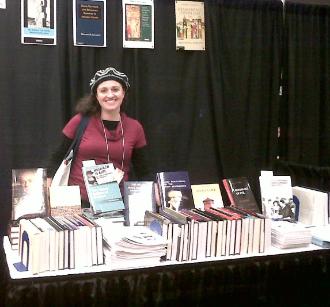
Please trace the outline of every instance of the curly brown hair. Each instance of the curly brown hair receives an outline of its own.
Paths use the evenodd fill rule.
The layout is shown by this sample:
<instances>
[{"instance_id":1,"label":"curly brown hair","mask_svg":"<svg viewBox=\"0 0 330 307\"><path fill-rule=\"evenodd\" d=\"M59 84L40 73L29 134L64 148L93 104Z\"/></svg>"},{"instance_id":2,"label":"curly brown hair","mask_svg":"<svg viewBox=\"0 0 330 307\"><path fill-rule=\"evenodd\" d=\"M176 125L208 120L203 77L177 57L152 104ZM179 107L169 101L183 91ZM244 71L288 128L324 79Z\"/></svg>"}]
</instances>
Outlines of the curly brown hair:
<instances>
[{"instance_id":1,"label":"curly brown hair","mask_svg":"<svg viewBox=\"0 0 330 307\"><path fill-rule=\"evenodd\" d=\"M100 114L101 110L101 108L95 95L96 94L91 93L84 96L80 99L78 101L76 107L76 112L80 113L84 115L88 115L88 116Z\"/></svg>"}]
</instances>

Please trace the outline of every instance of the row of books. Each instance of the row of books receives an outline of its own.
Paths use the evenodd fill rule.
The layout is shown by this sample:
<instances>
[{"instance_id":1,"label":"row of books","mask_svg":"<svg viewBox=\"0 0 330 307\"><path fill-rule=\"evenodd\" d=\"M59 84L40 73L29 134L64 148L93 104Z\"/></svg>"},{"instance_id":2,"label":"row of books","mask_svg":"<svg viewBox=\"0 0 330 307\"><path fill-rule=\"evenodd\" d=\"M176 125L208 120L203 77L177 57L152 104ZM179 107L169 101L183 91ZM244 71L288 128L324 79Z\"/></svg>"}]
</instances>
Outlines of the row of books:
<instances>
[{"instance_id":1,"label":"row of books","mask_svg":"<svg viewBox=\"0 0 330 307\"><path fill-rule=\"evenodd\" d=\"M104 263L103 248L103 241L102 228L94 222L82 215L74 215L63 217L63 216L27 219L21 219L19 223L19 254L21 262L17 264L17 270L22 271L30 271L35 274L47 271L88 267L95 265L99 265Z\"/></svg>"},{"instance_id":2,"label":"row of books","mask_svg":"<svg viewBox=\"0 0 330 307\"><path fill-rule=\"evenodd\" d=\"M146 211L145 216L145 225L150 227L154 231L159 233L168 240L166 259L179 261L202 260L208 257L216 257L236 255L246 255L263 253L269 249L271 244L271 220L259 215L233 207L219 208L215 208L209 207L205 211L198 209L183 209L179 212L174 213L168 210L162 210L158 213Z\"/></svg>"}]
</instances>

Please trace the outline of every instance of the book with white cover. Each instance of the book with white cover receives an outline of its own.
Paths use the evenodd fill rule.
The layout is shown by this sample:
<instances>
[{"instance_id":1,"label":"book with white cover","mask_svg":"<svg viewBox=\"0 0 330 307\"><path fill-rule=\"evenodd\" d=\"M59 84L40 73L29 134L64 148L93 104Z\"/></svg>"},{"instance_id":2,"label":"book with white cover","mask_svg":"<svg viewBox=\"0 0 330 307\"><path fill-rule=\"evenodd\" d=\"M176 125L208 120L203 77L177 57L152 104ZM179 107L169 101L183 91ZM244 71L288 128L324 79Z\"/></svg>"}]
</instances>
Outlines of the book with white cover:
<instances>
[{"instance_id":1,"label":"book with white cover","mask_svg":"<svg viewBox=\"0 0 330 307\"><path fill-rule=\"evenodd\" d=\"M293 201L293 197L291 180L291 176L274 176L270 174L264 175L263 173L259 178L261 197L263 213L267 218L275 219L284 219L293 220L295 217L295 207Z\"/></svg>"},{"instance_id":2,"label":"book with white cover","mask_svg":"<svg viewBox=\"0 0 330 307\"><path fill-rule=\"evenodd\" d=\"M295 186L294 185L293 190L294 201L299 209L298 214L298 221L302 223L317 226L323 225L327 225L329 221L328 205L329 201L329 193L305 187Z\"/></svg>"}]
</instances>

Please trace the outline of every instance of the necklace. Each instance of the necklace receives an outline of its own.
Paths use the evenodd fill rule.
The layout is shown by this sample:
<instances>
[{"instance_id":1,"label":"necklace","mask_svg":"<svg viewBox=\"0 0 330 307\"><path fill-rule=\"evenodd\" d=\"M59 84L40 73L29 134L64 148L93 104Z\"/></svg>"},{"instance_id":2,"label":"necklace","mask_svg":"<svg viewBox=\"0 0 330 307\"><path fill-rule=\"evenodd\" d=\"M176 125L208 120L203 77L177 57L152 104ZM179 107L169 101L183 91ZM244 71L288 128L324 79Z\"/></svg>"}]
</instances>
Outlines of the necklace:
<instances>
[{"instance_id":1,"label":"necklace","mask_svg":"<svg viewBox=\"0 0 330 307\"><path fill-rule=\"evenodd\" d=\"M125 154L125 143L124 132L121 117L120 118L120 124L122 140L122 153L121 170L123 171L124 166ZM107 138L104 124L101 118L101 122L103 130L104 138L106 146L107 156L107 160L109 164L111 162L110 158L109 143Z\"/></svg>"}]
</instances>

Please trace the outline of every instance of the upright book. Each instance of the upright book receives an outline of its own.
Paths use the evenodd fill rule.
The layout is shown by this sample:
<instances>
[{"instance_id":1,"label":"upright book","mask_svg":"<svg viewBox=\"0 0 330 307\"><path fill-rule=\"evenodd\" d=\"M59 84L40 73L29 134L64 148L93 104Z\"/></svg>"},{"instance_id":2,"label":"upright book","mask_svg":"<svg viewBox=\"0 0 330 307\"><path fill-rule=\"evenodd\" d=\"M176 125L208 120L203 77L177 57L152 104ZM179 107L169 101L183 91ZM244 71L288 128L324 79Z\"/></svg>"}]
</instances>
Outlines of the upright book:
<instances>
[{"instance_id":1,"label":"upright book","mask_svg":"<svg viewBox=\"0 0 330 307\"><path fill-rule=\"evenodd\" d=\"M219 184L217 183L212 183L208 184L197 184L191 185L192 192L195 209L196 208L203 210L208 207L216 207L216 208L224 206L222 197Z\"/></svg>"},{"instance_id":2,"label":"upright book","mask_svg":"<svg viewBox=\"0 0 330 307\"><path fill-rule=\"evenodd\" d=\"M11 221L17 221L22 218L29 218L45 216L48 214L48 207L49 209L47 187L46 169L42 168L33 168L29 169L12 169L12 212Z\"/></svg>"},{"instance_id":3,"label":"upright book","mask_svg":"<svg viewBox=\"0 0 330 307\"><path fill-rule=\"evenodd\" d=\"M154 192L154 186L153 181L125 181L124 184L124 193L125 215L125 219L126 225L136 226L140 225L144 225L144 219L146 211L156 211Z\"/></svg>"},{"instance_id":4,"label":"upright book","mask_svg":"<svg viewBox=\"0 0 330 307\"><path fill-rule=\"evenodd\" d=\"M112 163L107 164L103 164L87 166L83 166L82 170L88 196L93 211L95 215L103 214L112 213L124 210L124 204L118 182L116 180L116 175L114 167Z\"/></svg>"},{"instance_id":5,"label":"upright book","mask_svg":"<svg viewBox=\"0 0 330 307\"><path fill-rule=\"evenodd\" d=\"M185 209L190 209L194 208L191 186L188 171L176 171L174 172L161 172L157 173L157 181L160 199L161 207L171 209L175 211L179 211L184 208Z\"/></svg>"},{"instance_id":6,"label":"upright book","mask_svg":"<svg viewBox=\"0 0 330 307\"><path fill-rule=\"evenodd\" d=\"M250 210L256 212L260 212L260 210L248 180L246 177L237 177L235 178L226 178L222 181L227 194L230 201L231 205L237 207Z\"/></svg>"},{"instance_id":7,"label":"upright book","mask_svg":"<svg viewBox=\"0 0 330 307\"><path fill-rule=\"evenodd\" d=\"M279 219L294 220L295 216L295 206L293 202L293 195L291 181L291 176L275 176L271 174L266 175L262 175L259 177L261 197L262 203L263 214L267 217L273 219Z\"/></svg>"}]
</instances>

